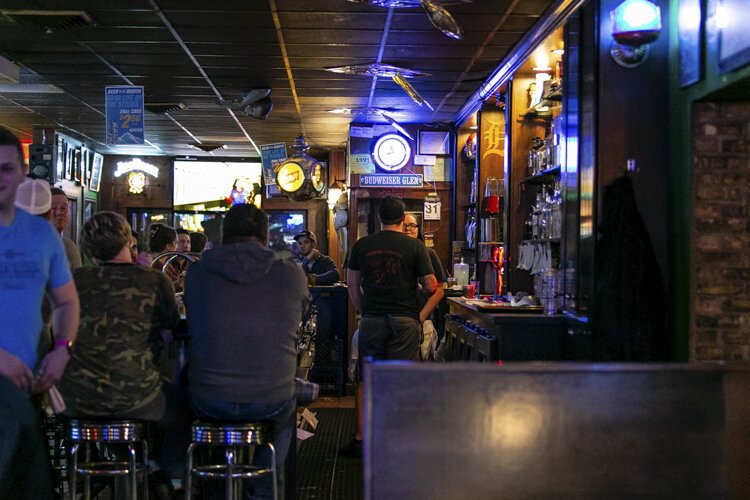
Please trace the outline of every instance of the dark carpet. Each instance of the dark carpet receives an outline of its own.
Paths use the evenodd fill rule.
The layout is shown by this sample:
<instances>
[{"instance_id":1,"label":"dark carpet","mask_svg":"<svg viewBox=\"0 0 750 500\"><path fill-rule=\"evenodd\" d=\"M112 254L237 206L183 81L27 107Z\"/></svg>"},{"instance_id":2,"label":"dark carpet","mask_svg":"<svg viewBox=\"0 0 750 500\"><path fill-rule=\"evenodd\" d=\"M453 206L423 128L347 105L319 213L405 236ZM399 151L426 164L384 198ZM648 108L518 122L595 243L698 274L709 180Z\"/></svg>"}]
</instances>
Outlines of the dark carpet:
<instances>
[{"instance_id":1,"label":"dark carpet","mask_svg":"<svg viewBox=\"0 0 750 500\"><path fill-rule=\"evenodd\" d=\"M319 420L315 435L302 443L297 454L297 500L358 500L362 498L362 459L340 455L339 449L347 444L355 431L356 423L356 414L354 409L331 408L319 408L312 410Z\"/></svg>"}]
</instances>

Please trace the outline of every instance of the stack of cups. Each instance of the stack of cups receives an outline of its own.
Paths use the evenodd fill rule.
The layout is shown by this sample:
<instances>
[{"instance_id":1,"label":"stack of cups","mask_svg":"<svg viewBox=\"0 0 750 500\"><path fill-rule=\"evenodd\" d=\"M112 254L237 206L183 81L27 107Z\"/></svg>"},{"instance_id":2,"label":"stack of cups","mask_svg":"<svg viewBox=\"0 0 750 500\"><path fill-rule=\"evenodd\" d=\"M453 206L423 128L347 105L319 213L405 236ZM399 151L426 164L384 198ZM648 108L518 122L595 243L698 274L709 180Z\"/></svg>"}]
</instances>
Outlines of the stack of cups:
<instances>
[{"instance_id":1,"label":"stack of cups","mask_svg":"<svg viewBox=\"0 0 750 500\"><path fill-rule=\"evenodd\" d=\"M558 270L553 269L548 269L541 275L541 289L539 293L539 298L545 315L555 315L557 307Z\"/></svg>"}]
</instances>

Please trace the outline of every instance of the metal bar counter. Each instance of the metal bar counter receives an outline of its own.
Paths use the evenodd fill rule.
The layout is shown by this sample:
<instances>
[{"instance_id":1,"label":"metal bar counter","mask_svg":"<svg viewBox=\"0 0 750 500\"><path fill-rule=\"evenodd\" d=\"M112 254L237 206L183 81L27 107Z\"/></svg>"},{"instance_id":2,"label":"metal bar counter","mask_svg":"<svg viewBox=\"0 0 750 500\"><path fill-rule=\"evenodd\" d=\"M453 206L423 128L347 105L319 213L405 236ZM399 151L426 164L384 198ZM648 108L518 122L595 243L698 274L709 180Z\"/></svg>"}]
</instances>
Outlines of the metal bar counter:
<instances>
[{"instance_id":1,"label":"metal bar counter","mask_svg":"<svg viewBox=\"0 0 750 500\"><path fill-rule=\"evenodd\" d=\"M445 317L445 339L450 342L450 337L464 337L468 343L474 337L479 338L479 342L489 337L496 339L496 347L490 346L481 357L481 361L516 360L573 360L588 359L590 355L590 334L585 324L579 324L562 315L547 316L537 312L523 312L523 310L484 311L470 300L460 297L447 297L449 312ZM464 355L463 358L449 360L471 360Z\"/></svg>"}]
</instances>

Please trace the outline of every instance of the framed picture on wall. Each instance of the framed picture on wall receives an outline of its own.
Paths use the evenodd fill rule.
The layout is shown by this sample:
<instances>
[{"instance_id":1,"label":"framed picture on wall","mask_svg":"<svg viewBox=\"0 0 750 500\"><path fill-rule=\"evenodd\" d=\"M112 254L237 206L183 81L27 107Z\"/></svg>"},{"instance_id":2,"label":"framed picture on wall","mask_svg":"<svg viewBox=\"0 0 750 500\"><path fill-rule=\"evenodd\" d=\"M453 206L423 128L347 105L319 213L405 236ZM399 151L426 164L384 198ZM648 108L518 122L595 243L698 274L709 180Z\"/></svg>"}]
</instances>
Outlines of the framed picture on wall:
<instances>
[{"instance_id":1,"label":"framed picture on wall","mask_svg":"<svg viewBox=\"0 0 750 500\"><path fill-rule=\"evenodd\" d=\"M74 178L73 180L80 182L81 181L82 161L82 152L81 148L76 148L75 151L74 162L74 166L73 170Z\"/></svg>"},{"instance_id":2,"label":"framed picture on wall","mask_svg":"<svg viewBox=\"0 0 750 500\"><path fill-rule=\"evenodd\" d=\"M750 8L748 8L747 0L721 0L716 7L721 8L726 18L720 26L719 39L719 69L721 73L732 71L750 63L750 30L748 26L750 22Z\"/></svg>"},{"instance_id":3,"label":"framed picture on wall","mask_svg":"<svg viewBox=\"0 0 750 500\"><path fill-rule=\"evenodd\" d=\"M70 180L74 179L73 178L73 164L75 151L72 145L66 143L65 150L65 169L63 178Z\"/></svg>"},{"instance_id":4,"label":"framed picture on wall","mask_svg":"<svg viewBox=\"0 0 750 500\"><path fill-rule=\"evenodd\" d=\"M419 130L418 133L417 150L417 154L424 155L451 155L450 135L450 131L439 131Z\"/></svg>"},{"instance_id":5,"label":"framed picture on wall","mask_svg":"<svg viewBox=\"0 0 750 500\"><path fill-rule=\"evenodd\" d=\"M103 161L103 156L98 153L94 153L92 161L91 178L89 184L89 189L92 191L98 192L100 188L100 184L102 171Z\"/></svg>"},{"instance_id":6,"label":"framed picture on wall","mask_svg":"<svg viewBox=\"0 0 750 500\"><path fill-rule=\"evenodd\" d=\"M703 21L701 0L679 0L678 28L679 40L679 50L678 54L679 66L679 87L685 87L698 82L701 77L702 46L701 39Z\"/></svg>"},{"instance_id":7,"label":"framed picture on wall","mask_svg":"<svg viewBox=\"0 0 750 500\"><path fill-rule=\"evenodd\" d=\"M85 147L81 147L81 184L85 186L88 182L89 178L88 172L89 156L89 150Z\"/></svg>"},{"instance_id":8,"label":"framed picture on wall","mask_svg":"<svg viewBox=\"0 0 750 500\"><path fill-rule=\"evenodd\" d=\"M68 202L70 222L68 226L63 230L63 235L77 243L78 227L78 200L73 198L68 197Z\"/></svg>"},{"instance_id":9,"label":"framed picture on wall","mask_svg":"<svg viewBox=\"0 0 750 500\"><path fill-rule=\"evenodd\" d=\"M96 201L88 199L84 199L84 207L83 220L84 224L89 220L96 211Z\"/></svg>"},{"instance_id":10,"label":"framed picture on wall","mask_svg":"<svg viewBox=\"0 0 750 500\"><path fill-rule=\"evenodd\" d=\"M60 136L58 136L56 142L56 172L55 179L62 179L64 175L65 169L65 163L66 145L64 139Z\"/></svg>"}]
</instances>

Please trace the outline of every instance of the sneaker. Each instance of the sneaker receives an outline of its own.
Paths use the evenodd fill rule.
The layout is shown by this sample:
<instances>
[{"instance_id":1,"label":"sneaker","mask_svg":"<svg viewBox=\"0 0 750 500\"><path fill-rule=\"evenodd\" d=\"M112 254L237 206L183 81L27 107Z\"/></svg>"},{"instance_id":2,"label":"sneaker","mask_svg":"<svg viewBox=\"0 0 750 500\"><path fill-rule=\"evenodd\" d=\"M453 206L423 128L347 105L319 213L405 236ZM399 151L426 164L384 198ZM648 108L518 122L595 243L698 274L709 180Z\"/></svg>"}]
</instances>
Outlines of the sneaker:
<instances>
[{"instance_id":1,"label":"sneaker","mask_svg":"<svg viewBox=\"0 0 750 500\"><path fill-rule=\"evenodd\" d=\"M363 441L352 438L348 444L340 449L339 451L341 455L356 458L362 458Z\"/></svg>"}]
</instances>

